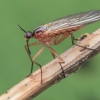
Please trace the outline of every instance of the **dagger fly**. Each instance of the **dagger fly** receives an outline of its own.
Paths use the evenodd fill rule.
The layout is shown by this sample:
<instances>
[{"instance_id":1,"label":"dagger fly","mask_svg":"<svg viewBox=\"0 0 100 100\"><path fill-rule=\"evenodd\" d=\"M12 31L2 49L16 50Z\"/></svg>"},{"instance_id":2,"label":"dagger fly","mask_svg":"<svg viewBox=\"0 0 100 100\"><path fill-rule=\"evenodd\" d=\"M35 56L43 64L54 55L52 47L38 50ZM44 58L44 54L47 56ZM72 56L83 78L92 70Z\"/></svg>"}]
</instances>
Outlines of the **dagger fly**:
<instances>
[{"instance_id":1,"label":"dagger fly","mask_svg":"<svg viewBox=\"0 0 100 100\"><path fill-rule=\"evenodd\" d=\"M100 10L92 10L94 11L83 12L71 15L54 21L49 23L42 26L37 27L33 32L27 31L26 31L18 25L19 26L21 30L25 32L24 39L25 37L26 43L25 48L32 63L31 70L29 76L31 75L33 69L33 65L34 63L40 67L41 71L41 84L42 82L42 69L40 64L36 62L35 61L36 57L38 57L44 49L46 47L47 47L51 50L50 51L54 58L57 57L60 61L59 63L61 67L62 71L64 75L65 78L65 76L64 71L62 66L61 65L62 63L66 63L65 62L57 53L51 46L53 45L57 45L59 44L70 35L71 35L71 39L72 43L73 44L76 45L73 40L77 40L79 39L75 39L73 33L78 30L87 25L95 22L100 20ZM32 59L31 55L31 52L29 48L30 46L34 46L39 45L41 44L43 45L42 47L36 54ZM30 38L35 38L39 41L37 42L28 44ZM93 50L93 49L81 46L82 45L77 45L78 46L79 46L86 49Z\"/></svg>"}]
</instances>

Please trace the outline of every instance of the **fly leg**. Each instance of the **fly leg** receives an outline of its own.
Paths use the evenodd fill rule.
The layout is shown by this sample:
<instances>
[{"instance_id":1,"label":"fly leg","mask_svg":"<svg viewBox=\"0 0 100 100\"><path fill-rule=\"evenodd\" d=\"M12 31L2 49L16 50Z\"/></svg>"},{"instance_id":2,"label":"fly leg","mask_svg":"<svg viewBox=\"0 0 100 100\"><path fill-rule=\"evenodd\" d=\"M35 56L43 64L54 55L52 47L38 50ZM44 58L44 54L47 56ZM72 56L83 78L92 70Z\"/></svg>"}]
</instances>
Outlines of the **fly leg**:
<instances>
[{"instance_id":1,"label":"fly leg","mask_svg":"<svg viewBox=\"0 0 100 100\"><path fill-rule=\"evenodd\" d=\"M58 45L59 44L70 35L68 34L64 34L66 35L62 36L62 38L61 38L57 41L55 41L54 45ZM51 52L52 55L55 60L55 55Z\"/></svg>"},{"instance_id":2,"label":"fly leg","mask_svg":"<svg viewBox=\"0 0 100 100\"><path fill-rule=\"evenodd\" d=\"M61 37L57 42L56 40L54 45L58 45L59 44L71 34L67 33Z\"/></svg>"},{"instance_id":3,"label":"fly leg","mask_svg":"<svg viewBox=\"0 0 100 100\"><path fill-rule=\"evenodd\" d=\"M52 49L50 46L49 48L54 57L56 56L60 61L59 63L63 73L65 79L65 76L66 78L64 70L61 64L66 62L56 53L57 52L53 50L55 49Z\"/></svg>"},{"instance_id":4,"label":"fly leg","mask_svg":"<svg viewBox=\"0 0 100 100\"><path fill-rule=\"evenodd\" d=\"M51 52L52 55L55 60L55 55Z\"/></svg>"},{"instance_id":5,"label":"fly leg","mask_svg":"<svg viewBox=\"0 0 100 100\"><path fill-rule=\"evenodd\" d=\"M74 43L74 40L78 40L79 39L75 39L73 34L71 32L71 36L72 44L83 48L85 49L92 50L96 50L91 48L90 48L83 46L79 45Z\"/></svg>"},{"instance_id":6,"label":"fly leg","mask_svg":"<svg viewBox=\"0 0 100 100\"><path fill-rule=\"evenodd\" d=\"M25 47L25 48L28 55L30 59L32 64L31 65L31 70L29 75L27 76L30 76L32 74L33 68L34 63L40 67L41 73L41 85L42 83L42 69L40 64L34 61L36 58L37 57L39 56L42 51L43 51L45 47L44 46L38 51L36 55L32 58L30 52L29 47L28 48L26 44ZM34 46L41 44L37 42L35 43L28 44L28 46Z\"/></svg>"},{"instance_id":7,"label":"fly leg","mask_svg":"<svg viewBox=\"0 0 100 100\"><path fill-rule=\"evenodd\" d=\"M65 62L53 49L49 47L52 55L55 60L55 56L59 58L57 59L60 59L62 61L58 63L60 64L63 74L65 79L65 73L61 64L61 63L65 63ZM56 40L54 45L58 45L59 44L71 34L64 34L66 35L62 36L62 38L60 38L57 42Z\"/></svg>"}]
</instances>

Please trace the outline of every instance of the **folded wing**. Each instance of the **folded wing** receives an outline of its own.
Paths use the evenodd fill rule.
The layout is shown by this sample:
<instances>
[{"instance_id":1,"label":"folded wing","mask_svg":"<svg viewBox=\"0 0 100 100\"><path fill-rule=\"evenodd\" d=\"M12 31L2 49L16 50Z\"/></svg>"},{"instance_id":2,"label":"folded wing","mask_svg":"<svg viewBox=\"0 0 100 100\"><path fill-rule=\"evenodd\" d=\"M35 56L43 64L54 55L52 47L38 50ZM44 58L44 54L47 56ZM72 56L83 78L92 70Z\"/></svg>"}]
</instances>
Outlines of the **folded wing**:
<instances>
[{"instance_id":1,"label":"folded wing","mask_svg":"<svg viewBox=\"0 0 100 100\"><path fill-rule=\"evenodd\" d=\"M94 11L83 12L76 14L65 17L61 19L59 19L55 21L48 24L49 26L48 30L49 32L52 31L50 32L54 31L66 29L77 28L78 27L85 26L86 25L97 21L100 20L100 10L92 10Z\"/></svg>"}]
</instances>

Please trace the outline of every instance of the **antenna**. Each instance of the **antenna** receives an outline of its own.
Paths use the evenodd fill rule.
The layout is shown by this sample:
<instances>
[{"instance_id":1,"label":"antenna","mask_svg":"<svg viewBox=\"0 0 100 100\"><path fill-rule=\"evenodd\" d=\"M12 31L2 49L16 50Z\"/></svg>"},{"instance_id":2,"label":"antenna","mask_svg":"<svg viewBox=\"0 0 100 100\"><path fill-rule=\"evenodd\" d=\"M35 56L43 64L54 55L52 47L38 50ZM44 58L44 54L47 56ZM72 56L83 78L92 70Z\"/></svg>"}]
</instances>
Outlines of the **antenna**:
<instances>
[{"instance_id":1,"label":"antenna","mask_svg":"<svg viewBox=\"0 0 100 100\"><path fill-rule=\"evenodd\" d=\"M17 24L21 30L25 32L26 34L27 32L18 24Z\"/></svg>"}]
</instances>

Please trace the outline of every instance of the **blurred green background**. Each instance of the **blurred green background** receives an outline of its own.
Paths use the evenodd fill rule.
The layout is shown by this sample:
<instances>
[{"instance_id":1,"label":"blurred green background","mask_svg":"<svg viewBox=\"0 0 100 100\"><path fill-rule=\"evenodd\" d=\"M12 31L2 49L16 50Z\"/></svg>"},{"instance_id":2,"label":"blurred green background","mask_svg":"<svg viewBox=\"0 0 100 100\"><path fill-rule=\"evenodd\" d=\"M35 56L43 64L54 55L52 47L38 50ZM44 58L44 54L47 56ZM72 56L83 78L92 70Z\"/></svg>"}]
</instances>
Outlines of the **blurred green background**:
<instances>
[{"instance_id":1,"label":"blurred green background","mask_svg":"<svg viewBox=\"0 0 100 100\"><path fill-rule=\"evenodd\" d=\"M26 43L24 39L24 34L19 28L17 25L18 24L22 27L27 31L32 31L37 27L40 25L45 24L59 18L72 14L91 10L100 9L100 0L0 0L0 95L2 94L18 83L22 80L29 74L30 70L30 66L31 64L28 56L24 48L25 43ZM100 100L100 70L100 56L98 55L87 62L82 66L80 70L77 71L77 73L71 75L65 79L64 79L59 83L54 85L42 93L33 100L87 100ZM100 22L99 22L92 24L76 32L75 33L75 37L77 38L83 34L89 32L87 33L91 33L100 28ZM36 60L38 62L42 65L44 65L51 61L53 58L50 53L47 47L44 51ZM72 46L71 41L69 36L67 39L63 41L60 45L54 46L52 47L60 54L62 53ZM37 46L35 47L31 47L32 55L34 56L37 51L41 48L41 46ZM30 42L35 42L38 40L33 39L32 38ZM39 68L35 65L35 70Z\"/></svg>"}]
</instances>

